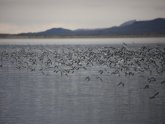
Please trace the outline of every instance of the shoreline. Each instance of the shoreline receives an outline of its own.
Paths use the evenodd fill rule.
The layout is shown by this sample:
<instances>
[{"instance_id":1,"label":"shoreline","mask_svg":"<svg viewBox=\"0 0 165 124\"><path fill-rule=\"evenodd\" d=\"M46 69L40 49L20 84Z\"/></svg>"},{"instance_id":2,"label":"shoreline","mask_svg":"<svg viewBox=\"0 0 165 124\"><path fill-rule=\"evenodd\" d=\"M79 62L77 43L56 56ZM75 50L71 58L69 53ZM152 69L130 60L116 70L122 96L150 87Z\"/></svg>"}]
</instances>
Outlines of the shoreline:
<instances>
[{"instance_id":1,"label":"shoreline","mask_svg":"<svg viewBox=\"0 0 165 124\"><path fill-rule=\"evenodd\" d=\"M0 36L0 39L74 39L78 38L82 39L91 38L89 39L102 38L158 38L165 37L165 34L157 34L155 35L121 35L105 36L101 36L103 35L97 36L20 36L14 35Z\"/></svg>"}]
</instances>

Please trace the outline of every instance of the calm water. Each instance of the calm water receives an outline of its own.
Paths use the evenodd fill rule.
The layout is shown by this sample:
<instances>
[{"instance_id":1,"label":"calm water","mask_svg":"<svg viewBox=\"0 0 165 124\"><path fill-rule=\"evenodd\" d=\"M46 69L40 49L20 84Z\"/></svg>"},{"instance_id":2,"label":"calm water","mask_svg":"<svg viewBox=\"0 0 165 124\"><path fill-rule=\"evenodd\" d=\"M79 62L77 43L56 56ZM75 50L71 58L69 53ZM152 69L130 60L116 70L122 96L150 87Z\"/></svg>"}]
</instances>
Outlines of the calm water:
<instances>
[{"instance_id":1,"label":"calm water","mask_svg":"<svg viewBox=\"0 0 165 124\"><path fill-rule=\"evenodd\" d=\"M165 124L165 81L164 65L165 61L165 38L126 38L122 39L118 38L119 39L29 39L1 39L0 56L1 57L0 64L0 124ZM131 59L124 63L124 58L131 57ZM125 71L134 72L129 75L126 75ZM119 46L112 47L114 43L119 43ZM33 46L33 44L42 44L42 46ZM123 44L123 42L128 43L132 43L132 45ZM138 42L144 45L136 46ZM6 44L11 44L8 46L3 46ZM142 60L139 65L138 60ZM126 70L128 66L131 70ZM79 44L79 46L75 46L75 44ZM142 52L138 52L140 48ZM72 67L68 66L72 63ZM70 69L70 73L66 71ZM120 82L124 82L123 86ZM159 95L155 95L158 91ZM51 44L51 46L47 45L45 44ZM112 64L108 66L110 62ZM156 67L153 63L156 63ZM149 86L147 89L147 83ZM24 46L19 46L23 44ZM158 71L163 70L163 72Z\"/></svg>"},{"instance_id":2,"label":"calm water","mask_svg":"<svg viewBox=\"0 0 165 124\"><path fill-rule=\"evenodd\" d=\"M97 39L93 38L89 39L89 38L80 39L74 38L76 39L73 38L69 39L0 39L0 44L18 44L18 45L22 44L26 45L43 44L108 44L121 43L125 42L126 43L136 43L134 44L139 43L161 43L165 42L165 38L95 38Z\"/></svg>"}]
</instances>

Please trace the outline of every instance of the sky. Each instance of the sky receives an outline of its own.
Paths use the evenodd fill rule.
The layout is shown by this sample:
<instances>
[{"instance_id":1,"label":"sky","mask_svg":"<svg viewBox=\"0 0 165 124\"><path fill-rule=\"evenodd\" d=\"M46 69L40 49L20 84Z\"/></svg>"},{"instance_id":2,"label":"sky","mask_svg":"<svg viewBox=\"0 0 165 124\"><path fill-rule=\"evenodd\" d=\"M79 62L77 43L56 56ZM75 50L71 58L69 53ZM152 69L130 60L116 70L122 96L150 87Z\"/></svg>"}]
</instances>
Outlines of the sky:
<instances>
[{"instance_id":1,"label":"sky","mask_svg":"<svg viewBox=\"0 0 165 124\"><path fill-rule=\"evenodd\" d=\"M160 17L165 18L165 0L0 0L0 33L12 33L31 32L42 31L50 28L61 27L74 30L75 29L86 28L84 29L93 28L103 28L108 27L117 26L127 21L136 19L137 20L148 20Z\"/></svg>"}]
</instances>

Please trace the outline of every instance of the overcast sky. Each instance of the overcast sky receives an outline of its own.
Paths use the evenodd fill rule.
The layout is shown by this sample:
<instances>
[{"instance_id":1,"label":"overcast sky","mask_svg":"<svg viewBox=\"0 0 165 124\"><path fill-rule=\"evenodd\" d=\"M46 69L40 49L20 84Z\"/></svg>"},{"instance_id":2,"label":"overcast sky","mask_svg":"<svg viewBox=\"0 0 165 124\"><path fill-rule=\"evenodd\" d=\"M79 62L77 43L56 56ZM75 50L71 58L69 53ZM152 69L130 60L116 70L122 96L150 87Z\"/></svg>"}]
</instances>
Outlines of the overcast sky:
<instances>
[{"instance_id":1,"label":"overcast sky","mask_svg":"<svg viewBox=\"0 0 165 124\"><path fill-rule=\"evenodd\" d=\"M71 29L84 28L98 28L116 26L126 21L135 19L140 20L147 20L156 18L161 17L165 18L165 0L0 0L0 33L9 33L30 32L39 31L55 27L62 27Z\"/></svg>"}]
</instances>

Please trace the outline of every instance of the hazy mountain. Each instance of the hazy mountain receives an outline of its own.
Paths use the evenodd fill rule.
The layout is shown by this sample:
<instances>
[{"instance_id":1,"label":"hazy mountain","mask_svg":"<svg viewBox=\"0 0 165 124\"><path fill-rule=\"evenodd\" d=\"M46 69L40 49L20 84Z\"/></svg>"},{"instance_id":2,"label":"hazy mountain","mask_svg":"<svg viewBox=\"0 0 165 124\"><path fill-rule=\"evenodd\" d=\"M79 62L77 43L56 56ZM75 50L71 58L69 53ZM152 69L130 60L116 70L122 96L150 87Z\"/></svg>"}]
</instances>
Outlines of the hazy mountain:
<instances>
[{"instance_id":1,"label":"hazy mountain","mask_svg":"<svg viewBox=\"0 0 165 124\"><path fill-rule=\"evenodd\" d=\"M31 33L33 32L27 33L21 33L17 35L24 35L22 36L28 35L29 36L33 35L38 36L42 35L47 36L55 36L53 35L58 36L68 35L72 34L72 31L68 29L60 28L53 28L49 29L45 31L37 32L35 32Z\"/></svg>"},{"instance_id":2,"label":"hazy mountain","mask_svg":"<svg viewBox=\"0 0 165 124\"><path fill-rule=\"evenodd\" d=\"M132 34L136 35L143 34L163 34L161 33L165 34L165 19L161 18L157 18L157 19L145 21L135 21L131 24L126 23L128 24L124 26L122 26L116 27L116 28L112 30L110 28L109 33L124 34Z\"/></svg>"},{"instance_id":3,"label":"hazy mountain","mask_svg":"<svg viewBox=\"0 0 165 124\"><path fill-rule=\"evenodd\" d=\"M124 23L119 26L110 27L110 28L92 29L83 29L71 30L63 28L55 28L49 29L45 31L32 33L23 33L15 35L16 36L43 36L45 37L56 36L54 37L59 36L114 36L131 35L147 35L164 34L165 36L165 19L163 18L159 18L152 20L138 21L134 20L128 21Z\"/></svg>"},{"instance_id":4,"label":"hazy mountain","mask_svg":"<svg viewBox=\"0 0 165 124\"><path fill-rule=\"evenodd\" d=\"M132 24L137 21L135 20L132 20L125 22L119 26L122 27L127 26Z\"/></svg>"},{"instance_id":5,"label":"hazy mountain","mask_svg":"<svg viewBox=\"0 0 165 124\"><path fill-rule=\"evenodd\" d=\"M72 31L68 29L60 28L53 28L42 32L38 32L37 35L71 35L72 33Z\"/></svg>"}]
</instances>

